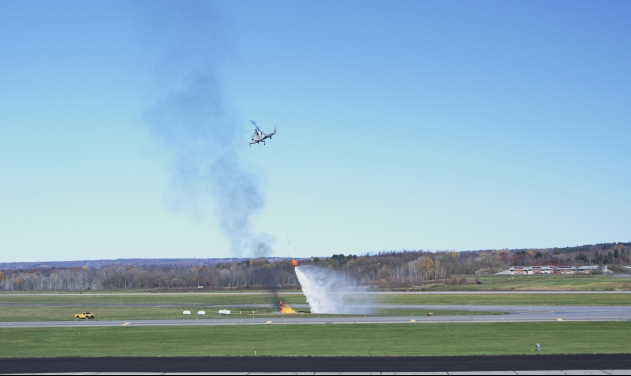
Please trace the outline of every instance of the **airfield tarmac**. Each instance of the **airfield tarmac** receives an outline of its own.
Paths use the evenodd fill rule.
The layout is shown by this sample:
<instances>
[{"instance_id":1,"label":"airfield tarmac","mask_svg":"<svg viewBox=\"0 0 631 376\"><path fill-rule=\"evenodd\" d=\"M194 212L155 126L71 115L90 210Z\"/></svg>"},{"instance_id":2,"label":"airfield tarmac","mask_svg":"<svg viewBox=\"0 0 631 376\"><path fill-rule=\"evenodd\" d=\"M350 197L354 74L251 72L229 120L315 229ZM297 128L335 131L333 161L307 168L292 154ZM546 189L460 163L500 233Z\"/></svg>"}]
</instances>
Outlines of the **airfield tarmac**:
<instances>
[{"instance_id":1,"label":"airfield tarmac","mask_svg":"<svg viewBox=\"0 0 631 376\"><path fill-rule=\"evenodd\" d=\"M580 355L537 355L473 356L386 357L161 357L153 358L131 357L105 358L51 358L29 359L0 359L0 368L3 373L35 374L40 373L96 373L138 372L156 374L204 372L206 374L279 374L339 374L358 373L379 375L384 374L419 374L426 373L446 375L463 374L488 374L493 371L497 374L539 375L550 374L630 375L631 359L627 354L582 354Z\"/></svg>"},{"instance_id":2,"label":"airfield tarmac","mask_svg":"<svg viewBox=\"0 0 631 376\"><path fill-rule=\"evenodd\" d=\"M631 321L631 306L512 306L478 305L459 306L453 305L398 305L378 304L371 307L378 308L385 308L462 311L464 315L452 316L393 316L383 317L367 316L331 317L323 314L322 317L299 317L289 314L278 314L278 318L214 319L186 319L156 320L64 321L4 322L0 322L0 327L84 327L107 326L163 326L236 325L272 325L303 324L399 324L406 323L421 324L444 323L473 323L518 322L583 321ZM480 311L501 312L506 314L492 315L466 315L466 311ZM274 305L260 304L262 305L250 305L258 308L269 307ZM297 308L308 308L308 305L293 305ZM225 304L222 308L230 307Z\"/></svg>"}]
</instances>

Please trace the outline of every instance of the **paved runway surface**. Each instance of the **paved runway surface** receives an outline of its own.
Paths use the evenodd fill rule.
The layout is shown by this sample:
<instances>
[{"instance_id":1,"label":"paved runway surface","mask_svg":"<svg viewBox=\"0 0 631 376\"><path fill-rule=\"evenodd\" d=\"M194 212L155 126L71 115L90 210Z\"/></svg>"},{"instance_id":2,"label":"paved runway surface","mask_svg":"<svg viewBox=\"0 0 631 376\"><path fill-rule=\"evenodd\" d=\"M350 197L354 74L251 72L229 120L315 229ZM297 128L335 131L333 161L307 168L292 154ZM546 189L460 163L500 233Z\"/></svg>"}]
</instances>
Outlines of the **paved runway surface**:
<instances>
[{"instance_id":1,"label":"paved runway surface","mask_svg":"<svg viewBox=\"0 0 631 376\"><path fill-rule=\"evenodd\" d=\"M185 373L198 372L336 372L398 372L441 372L502 371L571 370L631 370L631 357L627 354L606 354L588 355L533 355L511 356L467 356L445 357L220 357L138 358L61 358L39 359L0 359L0 373L11 373L118 372L149 372L166 373L181 372Z\"/></svg>"},{"instance_id":2,"label":"paved runway surface","mask_svg":"<svg viewBox=\"0 0 631 376\"><path fill-rule=\"evenodd\" d=\"M400 323L412 323L419 324L469 322L467 323L484 322L533 322L556 321L631 321L631 307L627 306L494 306L490 305L468 306L436 305L380 305L381 308L415 309L438 310L458 310L463 311L463 315L453 316L423 316L357 317L330 317L326 315L308 318L279 314L277 318L262 318L238 319L234 318L214 319L143 320L127 320L101 321L97 320L81 321L14 322L0 322L0 327L84 327L107 326L165 326L220 325L318 324L340 324L385 323L389 324ZM466 315L467 310L481 310L507 313L504 315Z\"/></svg>"},{"instance_id":3,"label":"paved runway surface","mask_svg":"<svg viewBox=\"0 0 631 376\"><path fill-rule=\"evenodd\" d=\"M359 375L446 375L461 375L465 376L472 375L543 375L604 375L631 375L631 370L539 370L535 371L531 370L529 371L470 371L466 372L460 371L436 372L335 372L284 372L280 373L272 372L233 372L229 373L221 372L205 372L195 373L196 372L185 373L188 375L224 375L228 374L233 375ZM113 372L109 373L97 372L71 372L67 373L27 373L18 375L120 375L183 375L179 372L153 372L149 373L143 372L127 372L119 373Z\"/></svg>"}]
</instances>

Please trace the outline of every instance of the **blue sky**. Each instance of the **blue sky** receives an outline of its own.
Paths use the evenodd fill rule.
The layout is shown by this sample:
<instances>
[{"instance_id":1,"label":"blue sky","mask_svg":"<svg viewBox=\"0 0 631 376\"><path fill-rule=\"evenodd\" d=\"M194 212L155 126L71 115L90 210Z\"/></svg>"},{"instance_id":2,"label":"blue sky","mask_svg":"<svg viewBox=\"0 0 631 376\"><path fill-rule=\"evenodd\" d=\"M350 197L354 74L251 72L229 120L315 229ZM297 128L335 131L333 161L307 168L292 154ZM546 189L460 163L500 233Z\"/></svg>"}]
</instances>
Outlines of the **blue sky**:
<instances>
[{"instance_id":1,"label":"blue sky","mask_svg":"<svg viewBox=\"0 0 631 376\"><path fill-rule=\"evenodd\" d=\"M259 181L266 207L252 214L252 231L273 236L273 256L305 256L372 252L403 249L455 250L548 247L630 240L631 184L631 43L631 3L623 1L512 1L363 1L59 2L6 0L0 3L0 258L3 262L115 258L231 257L230 241L221 229L216 196L178 190L172 167L180 151L162 143L147 124L147 113L162 98L181 89L189 76L200 71L215 77L236 142L232 147L244 169ZM263 148L247 147L252 130L247 120L255 118L265 132L278 125L278 135Z\"/></svg>"}]
</instances>

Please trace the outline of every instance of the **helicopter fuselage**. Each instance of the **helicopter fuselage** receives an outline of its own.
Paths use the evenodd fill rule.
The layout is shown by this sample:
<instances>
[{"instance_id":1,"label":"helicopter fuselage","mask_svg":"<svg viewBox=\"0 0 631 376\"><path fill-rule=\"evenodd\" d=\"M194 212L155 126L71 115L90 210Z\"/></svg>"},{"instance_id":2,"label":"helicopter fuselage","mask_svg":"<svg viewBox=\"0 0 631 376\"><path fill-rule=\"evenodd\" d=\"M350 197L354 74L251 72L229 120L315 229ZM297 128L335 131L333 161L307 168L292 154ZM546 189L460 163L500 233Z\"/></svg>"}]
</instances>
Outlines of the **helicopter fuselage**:
<instances>
[{"instance_id":1,"label":"helicopter fuselage","mask_svg":"<svg viewBox=\"0 0 631 376\"><path fill-rule=\"evenodd\" d=\"M259 129L255 130L255 131L249 144L251 145L256 144L260 142L264 142L262 143L265 144L265 140L268 139L272 139L272 136L276 134L276 128L275 126L274 132L269 134L266 134L259 130Z\"/></svg>"}]
</instances>

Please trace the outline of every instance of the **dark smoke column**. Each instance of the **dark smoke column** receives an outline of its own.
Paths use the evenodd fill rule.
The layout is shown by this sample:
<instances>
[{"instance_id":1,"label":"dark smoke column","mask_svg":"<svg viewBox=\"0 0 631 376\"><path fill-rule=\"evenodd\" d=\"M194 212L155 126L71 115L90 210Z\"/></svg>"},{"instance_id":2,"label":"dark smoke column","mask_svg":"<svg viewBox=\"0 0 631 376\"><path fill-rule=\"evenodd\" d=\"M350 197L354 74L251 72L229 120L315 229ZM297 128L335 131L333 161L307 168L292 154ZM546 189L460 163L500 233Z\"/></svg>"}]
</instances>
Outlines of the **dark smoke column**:
<instances>
[{"instance_id":1,"label":"dark smoke column","mask_svg":"<svg viewBox=\"0 0 631 376\"><path fill-rule=\"evenodd\" d=\"M220 55L227 38L220 27L225 21L214 5L200 1L176 1L171 2L157 2L155 7L147 6L146 12L159 28L146 31L162 37L159 55L165 56L156 66L168 67L171 83L175 82L177 90L164 83L164 95L144 113L144 119L150 132L157 141L169 149L173 157L169 167L171 171L171 184L169 192L176 207L190 211L195 216L200 216L204 211L204 196L212 198L219 220L221 231L230 240L232 254L236 256L247 255L259 257L271 255L272 236L254 233L251 228L251 217L264 208L265 201L258 178L243 167L237 151L248 144L249 139L241 139L240 121L236 121L227 110L222 91L211 67L217 66L216 61L227 60Z\"/></svg>"}]
</instances>

